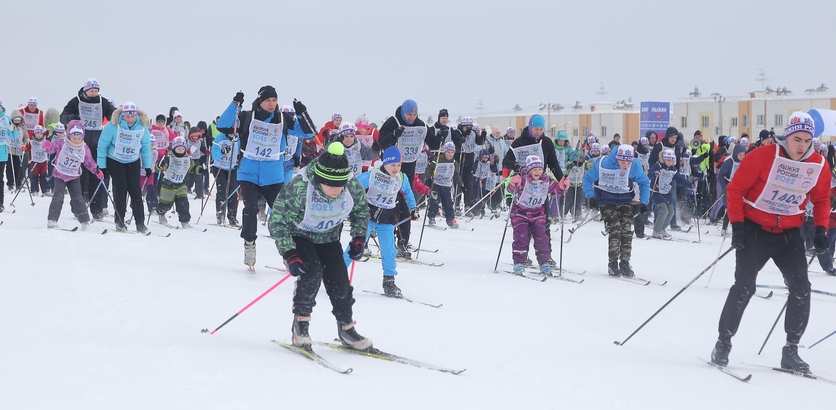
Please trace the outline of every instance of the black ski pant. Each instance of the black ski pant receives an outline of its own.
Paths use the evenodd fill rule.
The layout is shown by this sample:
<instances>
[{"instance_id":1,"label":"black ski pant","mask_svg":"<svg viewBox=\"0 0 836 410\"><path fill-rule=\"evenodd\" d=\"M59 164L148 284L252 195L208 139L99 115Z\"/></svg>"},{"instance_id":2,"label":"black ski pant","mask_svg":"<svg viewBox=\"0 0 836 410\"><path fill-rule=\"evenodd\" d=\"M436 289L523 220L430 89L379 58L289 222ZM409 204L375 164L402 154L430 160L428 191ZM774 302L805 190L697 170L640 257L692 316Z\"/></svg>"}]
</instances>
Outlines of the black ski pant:
<instances>
[{"instance_id":1,"label":"black ski pant","mask_svg":"<svg viewBox=\"0 0 836 410\"><path fill-rule=\"evenodd\" d=\"M570 211L572 214L574 222L580 221L582 212L582 205L585 197L581 185L577 186L569 186L567 190L564 194L564 201L565 206L562 207L562 216L566 216Z\"/></svg>"},{"instance_id":2,"label":"black ski pant","mask_svg":"<svg viewBox=\"0 0 836 410\"><path fill-rule=\"evenodd\" d=\"M475 179L473 174L475 163L475 154L471 153L462 153L461 171L462 187L462 191L464 198L464 203L465 209L469 209L479 198L477 192L474 188L473 180Z\"/></svg>"},{"instance_id":3,"label":"black ski pant","mask_svg":"<svg viewBox=\"0 0 836 410\"><path fill-rule=\"evenodd\" d=\"M396 229L397 245L404 250L409 243L412 220L407 220L407 221L397 226ZM405 199L401 193L398 193L399 198L397 206L399 217L398 223L403 220L409 218L410 214L408 207L406 206ZM411 187L415 172L416 162L412 162L410 163L402 163L401 172L407 177Z\"/></svg>"},{"instance_id":4,"label":"black ski pant","mask_svg":"<svg viewBox=\"0 0 836 410\"><path fill-rule=\"evenodd\" d=\"M140 179L141 161L137 160L131 163L125 164L119 162L111 158L107 158L107 171L111 177L113 188L113 198L115 211L114 220L117 226L123 226L127 204L127 197L130 196L132 212L137 228L145 226L145 222L144 203L142 197L140 185ZM104 192L104 187L99 190Z\"/></svg>"},{"instance_id":5,"label":"black ski pant","mask_svg":"<svg viewBox=\"0 0 836 410\"><path fill-rule=\"evenodd\" d=\"M296 249L304 263L306 273L297 278L293 301L293 313L298 316L310 316L316 303L316 296L323 283L331 302L333 314L339 323L348 324L353 322L352 307L354 302L353 289L349 281L347 269L343 257L343 250L341 245L338 241L321 244L316 244L305 238L293 236Z\"/></svg>"},{"instance_id":6,"label":"black ski pant","mask_svg":"<svg viewBox=\"0 0 836 410\"><path fill-rule=\"evenodd\" d=\"M220 217L224 217L224 209L226 209L226 214L229 221L237 221L238 193L235 192L239 185L237 181L237 173L235 169L231 171L217 169L215 178L216 188L216 196L215 201L216 215ZM226 198L226 205L223 204Z\"/></svg>"},{"instance_id":7,"label":"black ski pant","mask_svg":"<svg viewBox=\"0 0 836 410\"><path fill-rule=\"evenodd\" d=\"M445 218L448 224L455 220L455 213L451 191L451 187L447 187L433 184L432 191L427 210L429 218L435 218L439 212L439 201L441 201L441 206L442 206Z\"/></svg>"},{"instance_id":8,"label":"black ski pant","mask_svg":"<svg viewBox=\"0 0 836 410\"><path fill-rule=\"evenodd\" d=\"M4 161L5 162L0 162L0 205L1 207L4 203L4 198L5 188L3 187L4 181L4 176L6 168L6 166L8 162Z\"/></svg>"},{"instance_id":9,"label":"black ski pant","mask_svg":"<svg viewBox=\"0 0 836 410\"><path fill-rule=\"evenodd\" d=\"M9 160L5 170L7 181L7 185L10 190L19 190L22 186L24 175L24 171L22 167L22 160L21 156L13 155L9 155Z\"/></svg>"},{"instance_id":10,"label":"black ski pant","mask_svg":"<svg viewBox=\"0 0 836 410\"><path fill-rule=\"evenodd\" d=\"M89 203L90 211L93 217L97 219L101 217L103 211L107 206L108 197L105 189L110 185L110 177L106 176L103 187L98 188L100 182L96 175L90 172L84 167L82 167L82 175L80 180L83 194L85 198ZM101 131L91 130L86 130L84 138L85 142L90 149L94 161L97 160L97 151L98 143ZM96 193L95 197L91 198L94 192Z\"/></svg>"},{"instance_id":11,"label":"black ski pant","mask_svg":"<svg viewBox=\"0 0 836 410\"><path fill-rule=\"evenodd\" d=\"M750 299L756 290L756 277L768 260L772 259L781 272L789 292L785 321L787 343L798 344L807 326L810 312L810 299L811 287L808 277L807 262L805 258L804 244L799 229L791 229L778 233L765 232L760 226L747 220L744 224L744 248L736 250L735 282L729 291L719 322L719 339L728 342L737 332L741 319Z\"/></svg>"},{"instance_id":12,"label":"black ski pant","mask_svg":"<svg viewBox=\"0 0 836 410\"><path fill-rule=\"evenodd\" d=\"M242 228L240 236L246 241L255 241L257 238L258 214L258 207L259 199L263 197L268 205L272 208L274 202L283 185L284 184L275 184L260 186L248 181L240 181L240 187L239 192L243 200L244 204L242 215Z\"/></svg>"}]
</instances>

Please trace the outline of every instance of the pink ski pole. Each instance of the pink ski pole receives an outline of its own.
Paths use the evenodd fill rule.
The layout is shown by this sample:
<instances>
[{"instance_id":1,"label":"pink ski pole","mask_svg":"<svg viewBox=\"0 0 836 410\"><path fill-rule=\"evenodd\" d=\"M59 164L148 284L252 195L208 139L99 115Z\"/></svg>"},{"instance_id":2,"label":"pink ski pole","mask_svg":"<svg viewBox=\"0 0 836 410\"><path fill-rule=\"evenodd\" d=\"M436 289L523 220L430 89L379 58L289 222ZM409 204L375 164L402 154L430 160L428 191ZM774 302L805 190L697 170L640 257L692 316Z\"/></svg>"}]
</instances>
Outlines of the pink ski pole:
<instances>
[{"instance_id":1,"label":"pink ski pole","mask_svg":"<svg viewBox=\"0 0 836 410\"><path fill-rule=\"evenodd\" d=\"M355 269L355 265L356 261L352 260L352 261L350 272L349 281L350 285L352 283Z\"/></svg>"},{"instance_id":2,"label":"pink ski pole","mask_svg":"<svg viewBox=\"0 0 836 410\"><path fill-rule=\"evenodd\" d=\"M247 310L261 299L287 280L287 279L291 277L291 273L288 273L278 281L269 288L263 292L257 297L242 308L210 332L207 328L202 329L200 333L208 333L213 336L219 330L242 313Z\"/></svg>"}]
</instances>

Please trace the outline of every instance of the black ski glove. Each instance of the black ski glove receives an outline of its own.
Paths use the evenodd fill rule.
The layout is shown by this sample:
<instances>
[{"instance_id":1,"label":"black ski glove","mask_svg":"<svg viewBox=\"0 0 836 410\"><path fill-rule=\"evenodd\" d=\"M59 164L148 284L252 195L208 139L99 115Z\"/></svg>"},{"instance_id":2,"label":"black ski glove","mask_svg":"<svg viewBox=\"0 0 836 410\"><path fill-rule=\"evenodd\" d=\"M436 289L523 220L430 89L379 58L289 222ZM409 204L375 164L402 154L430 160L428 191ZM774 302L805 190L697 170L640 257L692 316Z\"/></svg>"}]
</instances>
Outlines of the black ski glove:
<instances>
[{"instance_id":1,"label":"black ski glove","mask_svg":"<svg viewBox=\"0 0 836 410\"><path fill-rule=\"evenodd\" d=\"M591 197L588 201L589 203L589 207L592 209L596 209L598 208L598 204L596 199L592 198Z\"/></svg>"},{"instance_id":2,"label":"black ski glove","mask_svg":"<svg viewBox=\"0 0 836 410\"><path fill-rule=\"evenodd\" d=\"M351 259L356 261L361 259L365 246L365 237L358 236L353 238L349 244L349 249L348 254Z\"/></svg>"},{"instance_id":3,"label":"black ski glove","mask_svg":"<svg viewBox=\"0 0 836 410\"><path fill-rule=\"evenodd\" d=\"M745 249L744 228L744 223L740 222L732 224L732 245L735 249L740 250Z\"/></svg>"},{"instance_id":4,"label":"black ski glove","mask_svg":"<svg viewBox=\"0 0 836 410\"><path fill-rule=\"evenodd\" d=\"M633 215L634 217L641 214L645 213L648 209L646 205L642 203L638 203L633 206Z\"/></svg>"},{"instance_id":5,"label":"black ski glove","mask_svg":"<svg viewBox=\"0 0 836 410\"><path fill-rule=\"evenodd\" d=\"M820 255L825 253L828 249L828 243L825 228L817 225L815 232L813 241L816 253Z\"/></svg>"},{"instance_id":6,"label":"black ski glove","mask_svg":"<svg viewBox=\"0 0 836 410\"><path fill-rule=\"evenodd\" d=\"M292 275L297 277L303 275L307 273L305 269L303 260L299 254L295 249L291 249L283 255L286 264L288 268L288 272Z\"/></svg>"},{"instance_id":7,"label":"black ski glove","mask_svg":"<svg viewBox=\"0 0 836 410\"><path fill-rule=\"evenodd\" d=\"M410 216L412 221L416 221L420 218L420 214L418 210L417 209L413 209L411 212Z\"/></svg>"},{"instance_id":8,"label":"black ski glove","mask_svg":"<svg viewBox=\"0 0 836 410\"><path fill-rule=\"evenodd\" d=\"M306 107L301 101L294 99L293 104L294 109L296 113L296 114L301 115L307 111Z\"/></svg>"},{"instance_id":9,"label":"black ski glove","mask_svg":"<svg viewBox=\"0 0 836 410\"><path fill-rule=\"evenodd\" d=\"M243 104L244 100L244 93L240 91L238 91L233 98L233 101L239 104L239 105Z\"/></svg>"},{"instance_id":10,"label":"black ski glove","mask_svg":"<svg viewBox=\"0 0 836 410\"><path fill-rule=\"evenodd\" d=\"M151 168L145 168L145 174L148 178L149 177L153 175L153 173Z\"/></svg>"}]
</instances>

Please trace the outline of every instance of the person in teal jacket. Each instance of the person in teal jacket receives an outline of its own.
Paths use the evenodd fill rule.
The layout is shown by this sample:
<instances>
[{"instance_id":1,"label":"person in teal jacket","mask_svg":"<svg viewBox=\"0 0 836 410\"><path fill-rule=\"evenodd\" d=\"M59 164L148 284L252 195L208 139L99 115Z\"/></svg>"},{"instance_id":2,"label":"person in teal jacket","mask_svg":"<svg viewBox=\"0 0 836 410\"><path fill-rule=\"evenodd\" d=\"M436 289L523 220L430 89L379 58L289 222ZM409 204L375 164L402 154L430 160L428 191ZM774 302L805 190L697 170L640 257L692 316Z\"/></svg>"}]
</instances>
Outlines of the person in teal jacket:
<instances>
[{"instance_id":1,"label":"person in teal jacket","mask_svg":"<svg viewBox=\"0 0 836 410\"><path fill-rule=\"evenodd\" d=\"M623 276L632 279L635 275L630 265L630 261L632 249L633 219L638 213L646 212L650 196L650 184L639 160L635 158L634 148L630 145L624 144L611 151L607 156L596 159L584 177L583 184L584 193L593 208L599 207L609 237L608 244L609 274L614 277ZM633 204L635 198L634 185L639 187L639 203Z\"/></svg>"},{"instance_id":2,"label":"person in teal jacket","mask_svg":"<svg viewBox=\"0 0 836 410\"><path fill-rule=\"evenodd\" d=\"M3 177L5 173L6 164L9 159L9 154L8 145L13 139L14 128L11 123L10 117L6 113L5 108L0 101L0 212L3 212L4 208L4 198Z\"/></svg>"},{"instance_id":3,"label":"person in teal jacket","mask_svg":"<svg viewBox=\"0 0 836 410\"><path fill-rule=\"evenodd\" d=\"M147 116L138 110L135 104L131 102L125 102L114 113L110 123L106 125L102 131L97 148L97 166L111 177L113 192L113 198L115 210L114 220L117 231L127 231L124 221L128 194L131 199L131 206L135 221L137 232L146 233L145 214L140 185L140 171L144 168L146 175L152 175L153 159L150 133L146 126L149 122ZM99 189L107 189L104 185Z\"/></svg>"},{"instance_id":4,"label":"person in teal jacket","mask_svg":"<svg viewBox=\"0 0 836 410\"><path fill-rule=\"evenodd\" d=\"M416 204L408 176L401 171L401 152L395 145L387 147L382 153L381 158L382 165L374 167L356 177L357 181L366 189L370 216L366 233L366 241L370 234L376 232L380 249L383 272L383 289L386 296L398 298L402 297L402 290L395 285L396 267L396 251L395 226L400 222L400 213L397 206L399 201L405 201L406 208L410 210L411 219L417 219ZM348 267L352 261L349 254L350 247L344 251L344 261Z\"/></svg>"}]
</instances>

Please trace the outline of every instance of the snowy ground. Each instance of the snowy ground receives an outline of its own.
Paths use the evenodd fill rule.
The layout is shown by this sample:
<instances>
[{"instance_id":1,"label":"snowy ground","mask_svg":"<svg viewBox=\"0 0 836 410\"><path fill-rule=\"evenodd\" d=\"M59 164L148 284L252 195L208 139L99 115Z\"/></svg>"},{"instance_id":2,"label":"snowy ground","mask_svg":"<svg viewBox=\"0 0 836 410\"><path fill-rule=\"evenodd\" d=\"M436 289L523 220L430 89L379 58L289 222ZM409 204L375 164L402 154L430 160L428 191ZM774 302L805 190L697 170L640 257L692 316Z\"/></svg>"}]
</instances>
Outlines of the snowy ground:
<instances>
[{"instance_id":1,"label":"snowy ground","mask_svg":"<svg viewBox=\"0 0 836 410\"><path fill-rule=\"evenodd\" d=\"M284 275L261 267L282 264L271 240L258 239L259 267L257 274L247 273L242 264L242 242L236 231L210 226L206 233L175 231L169 239L112 233L46 231L47 198L36 198L37 205L31 208L26 197L17 198L17 213L7 213L0 214L0 247L3 251L0 296L4 332L0 340L0 409L241 409L286 408L510 409L701 409L714 408L803 409L824 408L836 398L836 386L753 368L745 370L755 376L747 386L701 364L713 346L719 312L732 277L733 254L721 263L709 289L701 279L623 348L612 343L624 337L717 256L721 241L715 230L699 244L635 240L633 264L640 276L670 284L644 287L606 278L606 252L600 224L585 225L565 248L565 267L589 271L582 285L556 281L540 283L491 272L504 223L498 220L472 222L475 232L425 230L424 245L442 252L422 255L422 260L447 262L443 268L400 264L398 282L408 296L445 305L439 310L358 292L380 287L381 267L376 259L356 266L355 315L360 332L373 338L377 347L399 354L468 371L454 376L319 348L319 352L339 365L355 368L349 376L332 373L270 343L270 338L289 340L292 283L286 283L212 337L199 332L202 327L212 328ZM769 300L753 298L735 342L731 362L777 364L783 337L781 324L760 358L755 354L786 297L782 291ZM811 343L834 329L835 298L814 295L812 318L803 342ZM836 339L801 353L816 372L836 378ZM335 337L335 325L324 290L320 293L311 332L315 339L326 341ZM777 269L771 263L761 272L760 283L782 285ZM811 272L814 288L836 291L835 279ZM503 250L502 263L510 260L510 231ZM67 202L61 223L74 226ZM210 204L201 224L211 224L213 208ZM557 258L559 231L552 236ZM191 206L196 219L200 202L194 201ZM165 231L153 223L154 232Z\"/></svg>"}]
</instances>

